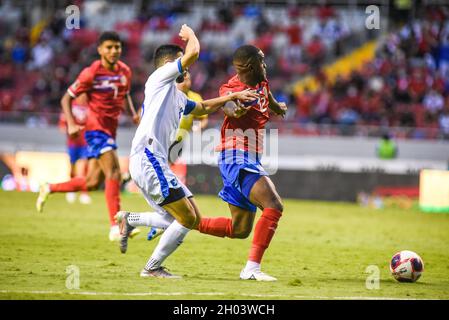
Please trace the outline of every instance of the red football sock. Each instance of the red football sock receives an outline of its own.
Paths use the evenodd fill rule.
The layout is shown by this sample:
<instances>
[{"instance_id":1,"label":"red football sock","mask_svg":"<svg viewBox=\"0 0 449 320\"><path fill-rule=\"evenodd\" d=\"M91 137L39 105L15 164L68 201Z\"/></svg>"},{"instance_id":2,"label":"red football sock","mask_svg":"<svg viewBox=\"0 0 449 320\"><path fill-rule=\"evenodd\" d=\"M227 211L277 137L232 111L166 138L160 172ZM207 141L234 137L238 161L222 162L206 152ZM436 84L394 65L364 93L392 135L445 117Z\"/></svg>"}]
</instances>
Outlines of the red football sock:
<instances>
[{"instance_id":1,"label":"red football sock","mask_svg":"<svg viewBox=\"0 0 449 320\"><path fill-rule=\"evenodd\" d=\"M66 182L55 184L50 184L50 190L52 193L59 192L70 192L83 191L87 191L86 181L86 177L75 177L70 180Z\"/></svg>"},{"instance_id":2,"label":"red football sock","mask_svg":"<svg viewBox=\"0 0 449 320\"><path fill-rule=\"evenodd\" d=\"M114 217L120 209L120 183L118 180L108 179L105 182L105 192L106 202L108 207L110 224L115 225L116 223L114 219Z\"/></svg>"},{"instance_id":3,"label":"red football sock","mask_svg":"<svg viewBox=\"0 0 449 320\"><path fill-rule=\"evenodd\" d=\"M198 226L198 230L203 233L220 237L226 237L224 236L231 237L232 235L232 219L223 217L219 217L215 218L202 218Z\"/></svg>"},{"instance_id":4,"label":"red football sock","mask_svg":"<svg viewBox=\"0 0 449 320\"><path fill-rule=\"evenodd\" d=\"M265 251L268 247L277 227L277 224L282 214L281 211L271 208L265 208L260 218L257 223L254 231L254 235L249 255L248 260L253 262L260 263L262 259L263 255Z\"/></svg>"}]
</instances>

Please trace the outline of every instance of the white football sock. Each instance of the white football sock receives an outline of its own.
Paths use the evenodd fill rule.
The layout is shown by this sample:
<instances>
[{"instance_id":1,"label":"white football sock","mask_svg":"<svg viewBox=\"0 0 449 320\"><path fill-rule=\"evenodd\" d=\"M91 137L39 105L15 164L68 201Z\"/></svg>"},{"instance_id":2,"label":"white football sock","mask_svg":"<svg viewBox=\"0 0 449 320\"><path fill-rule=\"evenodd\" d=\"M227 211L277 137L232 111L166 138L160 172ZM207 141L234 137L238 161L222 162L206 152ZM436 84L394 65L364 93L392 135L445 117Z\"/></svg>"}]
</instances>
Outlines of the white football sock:
<instances>
[{"instance_id":1,"label":"white football sock","mask_svg":"<svg viewBox=\"0 0 449 320\"><path fill-rule=\"evenodd\" d=\"M128 222L131 226L135 227L142 226L154 227L164 229L168 228L171 223L173 222L174 218L167 213L151 212L146 212L136 213L130 212L128 218Z\"/></svg>"},{"instance_id":2,"label":"white football sock","mask_svg":"<svg viewBox=\"0 0 449 320\"><path fill-rule=\"evenodd\" d=\"M178 246L182 243L184 238L190 230L179 223L175 220L165 231L161 237L159 242L154 251L152 255L146 264L145 269L150 270L159 268L165 259L172 253L176 250Z\"/></svg>"},{"instance_id":3,"label":"white football sock","mask_svg":"<svg viewBox=\"0 0 449 320\"><path fill-rule=\"evenodd\" d=\"M259 263L252 261L248 260L246 265L245 267L245 271L251 271L260 270L261 266L260 263Z\"/></svg>"}]
</instances>

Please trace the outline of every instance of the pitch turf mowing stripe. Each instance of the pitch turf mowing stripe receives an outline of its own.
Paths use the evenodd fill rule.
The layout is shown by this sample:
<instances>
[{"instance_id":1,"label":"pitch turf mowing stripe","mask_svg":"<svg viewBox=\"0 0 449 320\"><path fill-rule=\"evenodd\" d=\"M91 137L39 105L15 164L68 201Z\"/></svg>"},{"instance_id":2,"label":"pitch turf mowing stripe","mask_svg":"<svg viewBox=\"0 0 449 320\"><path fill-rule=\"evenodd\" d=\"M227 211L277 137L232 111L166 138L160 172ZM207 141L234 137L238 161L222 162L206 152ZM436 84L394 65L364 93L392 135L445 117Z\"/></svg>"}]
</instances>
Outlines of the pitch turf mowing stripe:
<instances>
[{"instance_id":1,"label":"pitch turf mowing stripe","mask_svg":"<svg viewBox=\"0 0 449 320\"><path fill-rule=\"evenodd\" d=\"M217 292L163 292L137 292L123 293L105 292L83 291L78 292L76 291L47 291L29 290L31 291L23 290L24 291L16 290L0 290L0 293L9 294L25 294L48 295L75 295L98 296L121 296L125 297L132 296L187 296L191 295L196 296L224 296L229 295L229 293ZM428 299L405 298L389 297L383 297L343 296L344 297L337 296L333 297L329 296L310 296L292 295L248 294L242 293L240 294L231 294L234 296L244 297L265 298L297 299L321 299L352 300L430 300Z\"/></svg>"}]
</instances>

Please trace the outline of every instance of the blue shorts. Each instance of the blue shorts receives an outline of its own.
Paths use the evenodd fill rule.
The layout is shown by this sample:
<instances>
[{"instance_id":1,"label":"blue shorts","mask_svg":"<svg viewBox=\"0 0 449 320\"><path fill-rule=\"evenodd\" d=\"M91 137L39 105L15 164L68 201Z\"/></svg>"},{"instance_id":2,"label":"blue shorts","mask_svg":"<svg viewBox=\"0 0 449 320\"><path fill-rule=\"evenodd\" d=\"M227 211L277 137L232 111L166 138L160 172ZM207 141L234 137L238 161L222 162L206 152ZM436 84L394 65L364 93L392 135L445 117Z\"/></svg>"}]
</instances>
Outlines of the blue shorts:
<instances>
[{"instance_id":1,"label":"blue shorts","mask_svg":"<svg viewBox=\"0 0 449 320\"><path fill-rule=\"evenodd\" d=\"M101 131L85 131L85 137L87 144L87 155L88 159L94 158L98 159L102 154L108 151L118 149L114 139L109 135Z\"/></svg>"},{"instance_id":2,"label":"blue shorts","mask_svg":"<svg viewBox=\"0 0 449 320\"><path fill-rule=\"evenodd\" d=\"M76 163L78 160L87 158L87 146L69 146L68 149L68 153L70 158L70 162L72 165Z\"/></svg>"},{"instance_id":3,"label":"blue shorts","mask_svg":"<svg viewBox=\"0 0 449 320\"><path fill-rule=\"evenodd\" d=\"M260 163L260 155L237 150L227 150L220 153L219 166L223 182L223 188L218 194L225 202L252 212L256 212L257 208L249 199L250 192L253 186L260 177L268 175Z\"/></svg>"}]
</instances>

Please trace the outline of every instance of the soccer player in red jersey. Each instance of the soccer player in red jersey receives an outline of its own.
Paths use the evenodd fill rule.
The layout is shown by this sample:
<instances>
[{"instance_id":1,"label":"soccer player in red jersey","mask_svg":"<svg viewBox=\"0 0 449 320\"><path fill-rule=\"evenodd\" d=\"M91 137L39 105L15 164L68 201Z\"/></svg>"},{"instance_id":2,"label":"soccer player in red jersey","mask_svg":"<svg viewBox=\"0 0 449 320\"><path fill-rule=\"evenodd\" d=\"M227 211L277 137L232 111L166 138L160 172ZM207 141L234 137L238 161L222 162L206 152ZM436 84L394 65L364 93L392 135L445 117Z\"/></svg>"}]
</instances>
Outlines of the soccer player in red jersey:
<instances>
[{"instance_id":1,"label":"soccer player in red jersey","mask_svg":"<svg viewBox=\"0 0 449 320\"><path fill-rule=\"evenodd\" d=\"M73 192L97 189L104 176L105 184L105 194L111 228L109 235L111 241L120 240L120 231L113 217L120 209L120 188L121 176L118 157L116 152L117 146L115 142L118 118L126 102L133 117L134 122L138 122L139 117L136 113L130 96L131 70L127 65L119 60L122 52L121 40L117 33L108 31L101 34L99 38L97 50L101 58L95 61L81 72L77 79L69 88L61 100L61 105L67 120L67 131L70 136L78 136L84 127L76 124L70 107L72 100L83 93L87 94L88 98L89 112L85 127L85 136L88 146L88 172L86 177L75 177L67 182L55 184L42 184L36 206L38 211L42 212L44 204L49 194L57 192Z\"/></svg>"},{"instance_id":2,"label":"soccer player in red jersey","mask_svg":"<svg viewBox=\"0 0 449 320\"><path fill-rule=\"evenodd\" d=\"M62 131L67 134L67 140L66 139L68 153L70 160L70 177L73 178L77 176L85 176L87 172L87 143L84 137L84 129L77 137L71 137L67 132L67 122L63 111L60 113L59 126ZM85 126L88 110L87 94L83 94L72 101L72 112L76 124L80 126ZM83 190L79 197L79 201L84 204L90 204L91 200L87 192ZM69 203L73 203L76 199L76 192L66 192L66 198Z\"/></svg>"},{"instance_id":3,"label":"soccer player in red jersey","mask_svg":"<svg viewBox=\"0 0 449 320\"><path fill-rule=\"evenodd\" d=\"M229 206L232 218L220 217L212 218L202 217L197 228L201 233L222 237L237 238L247 238L251 232L257 207L262 210L262 214L255 227L254 235L246 266L241 272L240 278L246 280L273 281L277 279L261 271L260 265L264 252L268 247L277 227L278 222L283 212L283 205L273 183L260 163L263 144L263 132L258 130L264 129L270 115L270 110L279 115L284 115L287 108L285 103L277 102L270 91L267 79L263 52L255 46L245 45L238 48L233 55L233 65L238 73L219 89L221 96L250 88L258 94L258 99L251 104L245 105L231 101L227 102L224 107L225 117L221 132L221 143L218 148L221 153L219 164L224 186L219 195Z\"/></svg>"}]
</instances>

